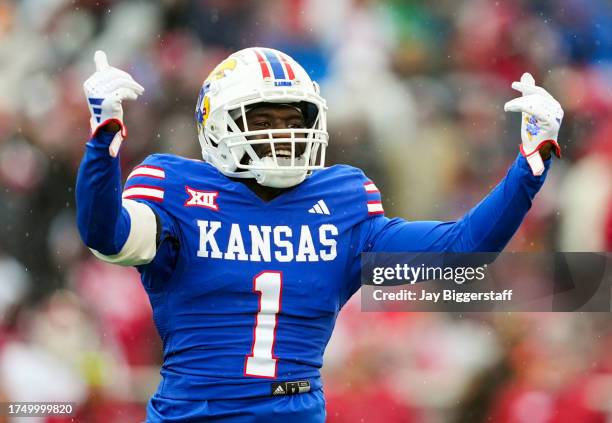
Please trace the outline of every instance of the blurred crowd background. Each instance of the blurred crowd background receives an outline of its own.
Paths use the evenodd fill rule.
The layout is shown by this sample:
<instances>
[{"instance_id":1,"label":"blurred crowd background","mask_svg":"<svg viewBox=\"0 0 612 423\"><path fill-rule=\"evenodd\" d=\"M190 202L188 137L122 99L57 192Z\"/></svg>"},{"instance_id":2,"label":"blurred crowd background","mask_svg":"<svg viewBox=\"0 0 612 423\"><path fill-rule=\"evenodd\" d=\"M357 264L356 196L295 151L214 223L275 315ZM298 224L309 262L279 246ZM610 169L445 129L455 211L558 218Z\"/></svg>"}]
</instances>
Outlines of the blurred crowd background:
<instances>
[{"instance_id":1,"label":"blurred crowd background","mask_svg":"<svg viewBox=\"0 0 612 423\"><path fill-rule=\"evenodd\" d=\"M200 158L193 113L201 82L218 62L237 49L257 45L281 49L296 58L320 83L329 106L329 164L347 163L363 168L382 190L386 214L410 219L455 220L481 199L503 175L518 152L520 117L503 113L503 103L519 94L509 87L526 70L561 102L566 113L559 138L564 158L556 161L524 224L509 246L508 251L608 251L612 250L612 6L608 0L542 0L538 1L438 0L203 0L121 1L99 0L0 0L0 401L75 401L82 422L132 422L144 419L144 405L156 387L161 356L160 341L152 325L149 306L135 270L102 264L83 247L75 227L74 182L89 127L82 83L94 70L93 51L104 48L111 64L128 71L147 89L143 97L124 106L129 137L122 150L122 167L126 172L154 151ZM354 298L340 315L324 366L329 422L465 422L540 423L612 421L612 321L610 314L526 314L360 313L359 298Z\"/></svg>"}]
</instances>

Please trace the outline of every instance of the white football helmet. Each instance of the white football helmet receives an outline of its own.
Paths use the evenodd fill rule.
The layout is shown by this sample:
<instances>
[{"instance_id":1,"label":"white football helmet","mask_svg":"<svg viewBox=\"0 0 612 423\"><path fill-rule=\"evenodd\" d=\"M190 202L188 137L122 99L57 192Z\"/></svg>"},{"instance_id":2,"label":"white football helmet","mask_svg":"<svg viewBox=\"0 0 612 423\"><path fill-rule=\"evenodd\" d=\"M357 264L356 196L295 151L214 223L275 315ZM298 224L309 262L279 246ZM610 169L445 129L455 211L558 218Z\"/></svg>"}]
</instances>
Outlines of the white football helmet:
<instances>
[{"instance_id":1,"label":"white football helmet","mask_svg":"<svg viewBox=\"0 0 612 423\"><path fill-rule=\"evenodd\" d=\"M301 183L313 170L323 168L328 140L326 121L326 103L319 93L319 87L299 64L287 55L277 50L254 47L236 52L220 63L205 80L200 91L195 113L199 140L204 158L228 177L253 178L261 185L278 188L286 188ZM259 103L287 104L299 108L305 119L305 128L249 130L245 114ZM257 144L268 144L270 153L261 158L252 147ZM280 145L283 150L281 154L277 154ZM286 154L289 146L292 154Z\"/></svg>"}]
</instances>

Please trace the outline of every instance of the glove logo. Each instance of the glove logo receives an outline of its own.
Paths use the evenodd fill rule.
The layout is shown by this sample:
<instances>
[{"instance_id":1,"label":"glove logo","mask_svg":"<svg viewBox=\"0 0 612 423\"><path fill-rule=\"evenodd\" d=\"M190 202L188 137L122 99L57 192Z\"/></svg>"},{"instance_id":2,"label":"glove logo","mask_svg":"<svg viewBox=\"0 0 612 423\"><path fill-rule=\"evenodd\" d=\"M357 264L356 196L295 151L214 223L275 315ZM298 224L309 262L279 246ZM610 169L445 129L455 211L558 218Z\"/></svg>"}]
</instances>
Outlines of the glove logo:
<instances>
[{"instance_id":1,"label":"glove logo","mask_svg":"<svg viewBox=\"0 0 612 423\"><path fill-rule=\"evenodd\" d=\"M102 110L101 106L104 99L102 98L94 98L88 97L88 101L91 107L91 111L96 120L97 123L100 123L101 118Z\"/></svg>"},{"instance_id":2,"label":"glove logo","mask_svg":"<svg viewBox=\"0 0 612 423\"><path fill-rule=\"evenodd\" d=\"M526 129L529 139L531 140L533 136L537 136L541 130L540 126L538 125L537 120L534 116L530 116L532 117L525 117Z\"/></svg>"}]
</instances>

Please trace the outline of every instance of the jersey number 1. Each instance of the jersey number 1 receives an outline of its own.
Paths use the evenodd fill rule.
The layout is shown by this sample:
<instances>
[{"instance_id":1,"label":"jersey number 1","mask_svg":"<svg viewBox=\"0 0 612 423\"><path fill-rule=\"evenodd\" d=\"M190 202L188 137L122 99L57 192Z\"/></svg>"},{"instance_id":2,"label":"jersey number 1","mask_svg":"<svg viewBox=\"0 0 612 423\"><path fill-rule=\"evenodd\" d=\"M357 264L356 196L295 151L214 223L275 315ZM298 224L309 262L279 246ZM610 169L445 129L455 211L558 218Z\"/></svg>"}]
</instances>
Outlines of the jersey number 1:
<instances>
[{"instance_id":1,"label":"jersey number 1","mask_svg":"<svg viewBox=\"0 0 612 423\"><path fill-rule=\"evenodd\" d=\"M277 359L274 355L274 351L278 313L280 312L280 307L282 287L282 272L278 271L263 271L254 277L253 282L253 290L259 294L259 310L256 316L253 339L253 343L250 355L247 356L245 362L245 375L250 376L259 377L276 378Z\"/></svg>"}]
</instances>

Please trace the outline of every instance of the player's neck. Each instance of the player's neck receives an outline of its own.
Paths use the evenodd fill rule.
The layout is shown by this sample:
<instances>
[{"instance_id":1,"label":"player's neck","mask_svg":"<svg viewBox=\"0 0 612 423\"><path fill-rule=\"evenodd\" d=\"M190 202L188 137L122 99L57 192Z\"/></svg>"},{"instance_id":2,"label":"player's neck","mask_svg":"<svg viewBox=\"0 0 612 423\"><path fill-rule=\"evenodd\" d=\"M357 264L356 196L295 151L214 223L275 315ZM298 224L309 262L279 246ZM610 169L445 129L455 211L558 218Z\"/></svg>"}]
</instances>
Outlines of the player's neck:
<instances>
[{"instance_id":1,"label":"player's neck","mask_svg":"<svg viewBox=\"0 0 612 423\"><path fill-rule=\"evenodd\" d=\"M264 201L268 202L272 200L284 192L292 188L275 188L263 186L257 183L254 179L246 178L231 178L235 181L244 184L260 198Z\"/></svg>"}]
</instances>

